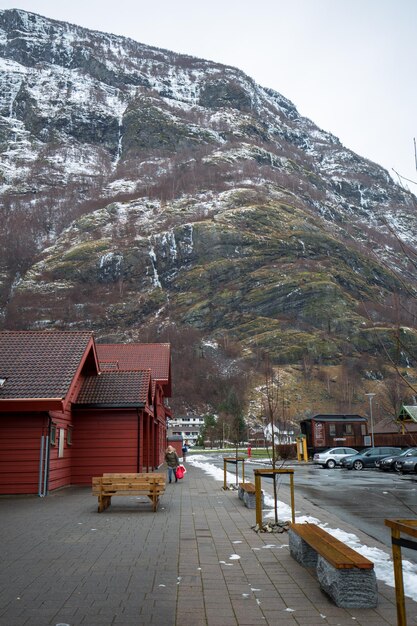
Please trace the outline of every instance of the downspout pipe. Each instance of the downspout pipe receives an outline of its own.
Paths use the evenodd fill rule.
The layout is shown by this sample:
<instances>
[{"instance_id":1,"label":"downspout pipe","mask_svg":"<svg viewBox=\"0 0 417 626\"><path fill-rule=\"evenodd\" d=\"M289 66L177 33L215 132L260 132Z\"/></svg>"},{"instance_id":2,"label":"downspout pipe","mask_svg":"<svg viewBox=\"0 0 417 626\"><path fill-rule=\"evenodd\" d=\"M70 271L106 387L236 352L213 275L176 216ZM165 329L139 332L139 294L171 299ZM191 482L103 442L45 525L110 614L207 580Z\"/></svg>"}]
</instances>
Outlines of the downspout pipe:
<instances>
[{"instance_id":1,"label":"downspout pipe","mask_svg":"<svg viewBox=\"0 0 417 626\"><path fill-rule=\"evenodd\" d=\"M38 495L39 497L43 497L43 471L44 449L44 443L45 437L42 433L41 438L40 451L39 470L38 491Z\"/></svg>"},{"instance_id":2,"label":"downspout pipe","mask_svg":"<svg viewBox=\"0 0 417 626\"><path fill-rule=\"evenodd\" d=\"M48 495L49 491L49 480L50 458L50 443L51 437L52 419L50 415L49 417L48 434L46 438L45 457L45 464L44 487L44 496Z\"/></svg>"}]
</instances>

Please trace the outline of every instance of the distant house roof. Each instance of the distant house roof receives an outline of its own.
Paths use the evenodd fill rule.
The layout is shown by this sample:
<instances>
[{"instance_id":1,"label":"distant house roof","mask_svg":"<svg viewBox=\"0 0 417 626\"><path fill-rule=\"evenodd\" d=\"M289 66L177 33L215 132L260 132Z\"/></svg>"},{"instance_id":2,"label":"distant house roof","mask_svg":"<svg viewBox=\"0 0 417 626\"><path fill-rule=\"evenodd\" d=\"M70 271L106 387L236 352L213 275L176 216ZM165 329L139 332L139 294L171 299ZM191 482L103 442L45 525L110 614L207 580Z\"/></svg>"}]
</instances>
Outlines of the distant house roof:
<instances>
[{"instance_id":1,"label":"distant house roof","mask_svg":"<svg viewBox=\"0 0 417 626\"><path fill-rule=\"evenodd\" d=\"M319 414L309 418L305 418L304 422L310 421L333 422L342 422L346 421L353 422L367 422L367 418L361 416L357 414Z\"/></svg>"},{"instance_id":2,"label":"distant house roof","mask_svg":"<svg viewBox=\"0 0 417 626\"><path fill-rule=\"evenodd\" d=\"M404 423L404 421L400 422L392 417L386 417L381 420L375 423L374 428L374 434L399 434L405 432L410 432L414 433L417 432L417 423L409 421Z\"/></svg>"},{"instance_id":3,"label":"distant house roof","mask_svg":"<svg viewBox=\"0 0 417 626\"><path fill-rule=\"evenodd\" d=\"M104 408L116 407L120 408L135 407L144 407L151 402L151 374L150 370L138 370L136 371L121 371L103 372L99 375L86 377L83 382L80 392L74 405L75 407Z\"/></svg>"},{"instance_id":4,"label":"distant house roof","mask_svg":"<svg viewBox=\"0 0 417 626\"><path fill-rule=\"evenodd\" d=\"M410 406L404 406L404 404L401 408L400 412L397 419L402 422L404 421L413 422L417 423L417 406L412 405Z\"/></svg>"},{"instance_id":5,"label":"distant house roof","mask_svg":"<svg viewBox=\"0 0 417 626\"><path fill-rule=\"evenodd\" d=\"M117 370L124 371L129 371L145 369L150 369L153 380L161 384L164 388L165 393L168 398L171 394L171 357L170 344L166 343L156 344L136 344L96 344L97 353L102 371L113 371Z\"/></svg>"},{"instance_id":6,"label":"distant house roof","mask_svg":"<svg viewBox=\"0 0 417 626\"><path fill-rule=\"evenodd\" d=\"M62 407L62 402L68 394L72 384L84 365L86 373L98 374L98 366L92 332L54 331L2 331L0 335L0 378L2 382L0 386L0 408L18 410L19 405L26 405L30 401L32 410L49 410Z\"/></svg>"}]
</instances>

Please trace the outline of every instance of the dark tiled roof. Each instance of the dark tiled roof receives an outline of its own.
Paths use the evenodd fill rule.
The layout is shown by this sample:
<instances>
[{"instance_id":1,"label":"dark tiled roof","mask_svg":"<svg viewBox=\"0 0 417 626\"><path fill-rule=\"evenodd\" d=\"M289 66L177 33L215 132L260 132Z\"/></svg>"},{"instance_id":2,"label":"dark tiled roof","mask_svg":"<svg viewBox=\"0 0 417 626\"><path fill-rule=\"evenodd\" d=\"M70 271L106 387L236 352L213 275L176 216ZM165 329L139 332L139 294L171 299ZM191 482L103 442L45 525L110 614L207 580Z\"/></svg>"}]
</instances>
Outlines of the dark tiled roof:
<instances>
[{"instance_id":1,"label":"dark tiled roof","mask_svg":"<svg viewBox=\"0 0 417 626\"><path fill-rule=\"evenodd\" d=\"M0 400L9 399L65 398L77 370L92 336L92 332L24 331L2 331L0 335L0 379L7 379L0 389Z\"/></svg>"},{"instance_id":2,"label":"dark tiled roof","mask_svg":"<svg viewBox=\"0 0 417 626\"><path fill-rule=\"evenodd\" d=\"M150 369L152 373L152 378L161 382L167 382L170 377L170 344L165 343L157 344L142 344L132 343L130 344L96 344L96 347L100 366L103 370L116 369L122 370Z\"/></svg>"},{"instance_id":3,"label":"dark tiled roof","mask_svg":"<svg viewBox=\"0 0 417 626\"><path fill-rule=\"evenodd\" d=\"M368 419L357 414L319 414L309 418L305 418L304 422L313 420L326 422L327 421L331 422L342 421L357 421L366 422Z\"/></svg>"},{"instance_id":4,"label":"dark tiled roof","mask_svg":"<svg viewBox=\"0 0 417 626\"><path fill-rule=\"evenodd\" d=\"M116 406L121 407L135 405L145 405L147 401L150 383L151 374L150 370L142 370L138 371L115 371L103 372L97 376L89 376L84 381L80 392L74 405L97 405Z\"/></svg>"}]
</instances>

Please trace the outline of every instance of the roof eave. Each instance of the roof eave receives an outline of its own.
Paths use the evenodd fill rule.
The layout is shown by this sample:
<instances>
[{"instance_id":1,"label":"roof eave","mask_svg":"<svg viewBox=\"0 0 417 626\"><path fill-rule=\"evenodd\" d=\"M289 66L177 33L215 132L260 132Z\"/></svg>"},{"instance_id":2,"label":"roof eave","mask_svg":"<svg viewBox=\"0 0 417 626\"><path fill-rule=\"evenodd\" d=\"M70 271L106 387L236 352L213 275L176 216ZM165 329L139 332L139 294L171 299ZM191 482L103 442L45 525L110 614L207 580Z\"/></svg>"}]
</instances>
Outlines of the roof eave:
<instances>
[{"instance_id":1,"label":"roof eave","mask_svg":"<svg viewBox=\"0 0 417 626\"><path fill-rule=\"evenodd\" d=\"M33 412L42 411L63 411L63 407L64 403L62 398L8 398L6 399L0 399L0 412L10 411L17 412L25 412L29 411Z\"/></svg>"},{"instance_id":2,"label":"roof eave","mask_svg":"<svg viewBox=\"0 0 417 626\"><path fill-rule=\"evenodd\" d=\"M132 403L128 403L124 402L125 403L75 403L72 405L74 409L79 409L102 408L104 409L109 408L114 409L137 408L145 408L145 403L143 402L140 403L136 402Z\"/></svg>"}]
</instances>

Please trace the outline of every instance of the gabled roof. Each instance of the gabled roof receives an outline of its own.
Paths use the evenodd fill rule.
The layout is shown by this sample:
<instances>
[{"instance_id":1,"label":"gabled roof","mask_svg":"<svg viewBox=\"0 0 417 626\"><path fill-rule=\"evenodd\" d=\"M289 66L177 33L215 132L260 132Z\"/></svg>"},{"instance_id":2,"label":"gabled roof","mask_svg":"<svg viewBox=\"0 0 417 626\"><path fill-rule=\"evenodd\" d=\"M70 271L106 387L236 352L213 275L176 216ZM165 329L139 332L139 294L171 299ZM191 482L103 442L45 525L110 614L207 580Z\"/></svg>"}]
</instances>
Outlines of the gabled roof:
<instances>
[{"instance_id":1,"label":"gabled roof","mask_svg":"<svg viewBox=\"0 0 417 626\"><path fill-rule=\"evenodd\" d=\"M63 402L83 364L87 372L98 373L98 368L92 332L54 331L2 331L0 335L0 379L5 381L0 387L0 410L28 410L29 402L31 410L43 410L62 409Z\"/></svg>"},{"instance_id":2,"label":"gabled roof","mask_svg":"<svg viewBox=\"0 0 417 626\"><path fill-rule=\"evenodd\" d=\"M412 405L410 406L405 406L403 405L398 416L398 420L402 422L404 421L413 422L417 423L417 406Z\"/></svg>"},{"instance_id":3,"label":"gabled roof","mask_svg":"<svg viewBox=\"0 0 417 626\"><path fill-rule=\"evenodd\" d=\"M74 406L79 408L84 407L115 407L119 408L136 407L144 407L151 402L151 374L150 370L142 370L138 371L121 371L103 372L96 376L90 376L85 378Z\"/></svg>"},{"instance_id":4,"label":"gabled roof","mask_svg":"<svg viewBox=\"0 0 417 626\"><path fill-rule=\"evenodd\" d=\"M171 396L171 357L170 344L166 343L141 344L137 343L131 343L129 344L96 344L97 353L102 371L112 371L116 370L125 371L131 371L141 369L150 369L153 380L161 384L167 397Z\"/></svg>"}]
</instances>

